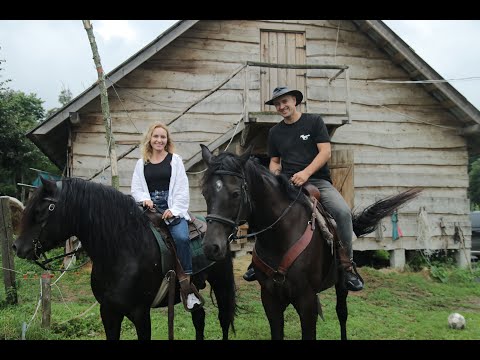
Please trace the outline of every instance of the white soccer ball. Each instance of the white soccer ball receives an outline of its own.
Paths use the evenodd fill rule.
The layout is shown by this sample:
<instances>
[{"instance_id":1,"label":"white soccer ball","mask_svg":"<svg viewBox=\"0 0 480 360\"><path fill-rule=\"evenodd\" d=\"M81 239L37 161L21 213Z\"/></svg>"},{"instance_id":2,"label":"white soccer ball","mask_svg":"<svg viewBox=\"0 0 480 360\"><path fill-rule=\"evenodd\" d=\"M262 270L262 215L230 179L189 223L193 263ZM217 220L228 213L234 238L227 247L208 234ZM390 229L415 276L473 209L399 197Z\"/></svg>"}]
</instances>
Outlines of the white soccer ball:
<instances>
[{"instance_id":1,"label":"white soccer ball","mask_svg":"<svg viewBox=\"0 0 480 360\"><path fill-rule=\"evenodd\" d=\"M449 327L453 329L464 329L466 324L466 320L465 319L461 314L457 313L453 313L449 315L448 320Z\"/></svg>"}]
</instances>

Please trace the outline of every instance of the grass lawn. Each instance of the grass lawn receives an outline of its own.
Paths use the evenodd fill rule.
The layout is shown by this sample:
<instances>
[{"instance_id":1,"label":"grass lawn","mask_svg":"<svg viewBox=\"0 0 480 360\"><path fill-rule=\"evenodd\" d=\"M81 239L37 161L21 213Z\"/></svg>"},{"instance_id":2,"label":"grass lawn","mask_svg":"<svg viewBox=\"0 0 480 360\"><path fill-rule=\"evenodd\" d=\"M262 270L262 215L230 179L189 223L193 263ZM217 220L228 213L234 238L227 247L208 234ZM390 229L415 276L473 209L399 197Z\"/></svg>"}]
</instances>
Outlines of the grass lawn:
<instances>
[{"instance_id":1,"label":"grass lawn","mask_svg":"<svg viewBox=\"0 0 480 360\"><path fill-rule=\"evenodd\" d=\"M469 270L446 270L441 283L428 269L418 272L401 272L388 269L376 269L364 266L358 269L365 281L365 289L357 293L350 293L348 298L349 314L347 329L349 339L357 340L480 340L480 271L475 266L473 275ZM84 267L76 272L68 272L59 279L57 272L52 280L51 328L46 330L41 327L41 307L37 307L39 303L41 269L37 266L16 258L18 305L6 305L4 285L0 289L0 339L14 340L22 338L22 324L29 326L24 333L26 339L47 340L103 340L105 336L99 313L99 307L90 291L89 266ZM270 340L270 330L261 303L258 282L247 283L241 277L251 259L250 255L234 259L237 289L238 314L235 321L236 334L230 333L231 340ZM339 340L340 332L335 310L335 293L333 287L320 294L325 321L319 320L317 324L317 339ZM202 293L206 301L206 317L205 338L215 340L221 339L221 332L217 317L217 310L212 303L208 286ZM175 324L174 335L177 340L194 339L194 329L189 315L180 304L175 307ZM152 309L152 338L160 340L168 338L167 308ZM299 317L291 305L285 312L285 339L296 340L301 338ZM464 315L467 324L465 330L455 330L448 327L447 318L453 311ZM132 323L125 319L122 326L121 339L137 339Z\"/></svg>"}]
</instances>

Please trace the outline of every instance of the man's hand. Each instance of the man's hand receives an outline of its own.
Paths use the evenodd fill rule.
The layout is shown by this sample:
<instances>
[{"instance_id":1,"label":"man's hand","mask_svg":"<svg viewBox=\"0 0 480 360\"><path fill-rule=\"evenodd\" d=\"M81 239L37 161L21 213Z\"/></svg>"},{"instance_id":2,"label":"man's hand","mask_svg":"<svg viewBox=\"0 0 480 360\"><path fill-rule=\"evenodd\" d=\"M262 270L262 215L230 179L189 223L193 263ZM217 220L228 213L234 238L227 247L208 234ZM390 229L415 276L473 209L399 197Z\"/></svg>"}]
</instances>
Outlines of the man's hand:
<instances>
[{"instance_id":1,"label":"man's hand","mask_svg":"<svg viewBox=\"0 0 480 360\"><path fill-rule=\"evenodd\" d=\"M301 186L307 182L310 176L305 170L302 170L302 171L295 173L291 178L291 182L296 186Z\"/></svg>"}]
</instances>

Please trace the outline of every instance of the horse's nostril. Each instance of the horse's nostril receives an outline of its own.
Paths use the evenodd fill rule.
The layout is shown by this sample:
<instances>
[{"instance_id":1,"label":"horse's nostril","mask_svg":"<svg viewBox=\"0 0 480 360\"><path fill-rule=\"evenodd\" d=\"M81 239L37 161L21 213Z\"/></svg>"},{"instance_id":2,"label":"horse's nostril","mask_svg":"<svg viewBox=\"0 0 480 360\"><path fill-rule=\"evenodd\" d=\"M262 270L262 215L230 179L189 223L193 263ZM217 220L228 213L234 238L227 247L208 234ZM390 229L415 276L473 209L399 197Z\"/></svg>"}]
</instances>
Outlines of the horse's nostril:
<instances>
[{"instance_id":1,"label":"horse's nostril","mask_svg":"<svg viewBox=\"0 0 480 360\"><path fill-rule=\"evenodd\" d=\"M16 253L16 249L17 251L15 244L12 245L12 251L13 249L14 253Z\"/></svg>"}]
</instances>

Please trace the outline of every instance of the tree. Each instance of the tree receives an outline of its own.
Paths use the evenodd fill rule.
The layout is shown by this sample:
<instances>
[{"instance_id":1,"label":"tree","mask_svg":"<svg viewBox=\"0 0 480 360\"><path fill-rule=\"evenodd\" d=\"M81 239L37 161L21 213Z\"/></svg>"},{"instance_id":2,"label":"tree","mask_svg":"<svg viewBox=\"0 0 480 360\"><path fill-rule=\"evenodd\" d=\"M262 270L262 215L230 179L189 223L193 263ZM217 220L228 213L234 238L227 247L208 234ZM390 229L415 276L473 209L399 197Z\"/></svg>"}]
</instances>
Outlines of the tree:
<instances>
[{"instance_id":1,"label":"tree","mask_svg":"<svg viewBox=\"0 0 480 360\"><path fill-rule=\"evenodd\" d=\"M480 159L477 155L476 159L471 164L469 175L469 194L471 205L472 210L480 210Z\"/></svg>"},{"instance_id":2,"label":"tree","mask_svg":"<svg viewBox=\"0 0 480 360\"><path fill-rule=\"evenodd\" d=\"M10 79L5 79L7 80L0 80L0 91L3 91L7 89L4 87L7 83L11 81ZM0 73L3 68L1 66L5 61L4 59L0 59ZM1 79L1 74L0 77ZM1 50L1 46L0 48Z\"/></svg>"},{"instance_id":3,"label":"tree","mask_svg":"<svg viewBox=\"0 0 480 360\"><path fill-rule=\"evenodd\" d=\"M15 185L18 183L31 183L38 174L30 170L31 167L40 169L57 174L60 172L46 157L25 135L26 133L37 125L44 119L45 111L42 105L43 101L33 93L28 95L20 91L15 91L8 89L2 89L0 93L0 182L0 195L6 195L21 198L21 189Z\"/></svg>"},{"instance_id":4,"label":"tree","mask_svg":"<svg viewBox=\"0 0 480 360\"><path fill-rule=\"evenodd\" d=\"M62 107L69 103L73 97L71 92L69 88L62 84L62 89L58 97L58 100ZM57 107L55 107L48 110L45 117L48 118L60 109Z\"/></svg>"},{"instance_id":5,"label":"tree","mask_svg":"<svg viewBox=\"0 0 480 360\"><path fill-rule=\"evenodd\" d=\"M65 87L62 83L62 89L59 95L58 100L62 105L63 106L64 106L70 102L72 98L72 94L69 88L65 88Z\"/></svg>"}]
</instances>

